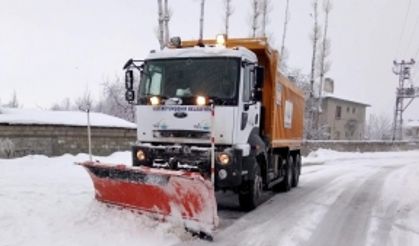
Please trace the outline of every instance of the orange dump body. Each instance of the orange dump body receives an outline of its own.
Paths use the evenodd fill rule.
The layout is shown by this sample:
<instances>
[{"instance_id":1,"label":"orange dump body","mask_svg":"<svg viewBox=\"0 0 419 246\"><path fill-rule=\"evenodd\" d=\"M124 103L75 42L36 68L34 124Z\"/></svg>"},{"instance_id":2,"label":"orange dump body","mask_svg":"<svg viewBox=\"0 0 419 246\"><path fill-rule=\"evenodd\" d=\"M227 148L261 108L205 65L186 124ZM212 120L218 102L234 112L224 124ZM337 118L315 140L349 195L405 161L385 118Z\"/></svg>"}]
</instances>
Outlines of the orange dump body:
<instances>
[{"instance_id":1,"label":"orange dump body","mask_svg":"<svg viewBox=\"0 0 419 246\"><path fill-rule=\"evenodd\" d=\"M255 53L258 58L259 64L265 68L265 79L263 87L263 98L262 103L264 108L263 133L270 141L271 147L275 148L284 147L288 147L291 149L296 149L300 148L302 142L303 136L304 108L304 97L303 92L299 89L289 80L278 71L278 66L279 56L277 51L271 48L267 42L266 38L256 38L254 39L246 38L244 39L227 39L226 44L226 48L244 47ZM198 41L195 40L191 41L182 41L182 47L192 47L197 45ZM203 40L202 43L208 45L215 45L215 40Z\"/></svg>"}]
</instances>

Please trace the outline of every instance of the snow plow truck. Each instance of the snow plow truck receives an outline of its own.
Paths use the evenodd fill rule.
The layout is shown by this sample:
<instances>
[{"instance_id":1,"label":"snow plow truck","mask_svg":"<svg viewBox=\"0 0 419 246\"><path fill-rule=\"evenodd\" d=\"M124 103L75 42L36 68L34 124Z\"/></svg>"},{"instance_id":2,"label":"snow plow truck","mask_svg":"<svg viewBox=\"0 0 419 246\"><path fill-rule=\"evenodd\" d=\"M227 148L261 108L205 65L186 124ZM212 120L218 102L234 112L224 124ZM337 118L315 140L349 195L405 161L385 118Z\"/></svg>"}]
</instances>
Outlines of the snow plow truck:
<instances>
[{"instance_id":1,"label":"snow plow truck","mask_svg":"<svg viewBox=\"0 0 419 246\"><path fill-rule=\"evenodd\" d=\"M81 163L88 171L93 181L96 197L100 201L133 209L158 218L179 218L189 230L211 236L218 223L217 206L215 191L231 190L237 193L240 206L245 210L252 210L259 205L262 192L267 189L287 191L298 185L301 167L300 149L303 135L304 94L278 70L278 52L270 47L265 38L245 39L228 39L223 34L213 40L183 41L178 38L171 38L171 47L158 51L151 51L145 60L129 60L124 67L125 72L126 100L136 106L137 141L132 148L132 165L91 162Z\"/></svg>"}]
</instances>

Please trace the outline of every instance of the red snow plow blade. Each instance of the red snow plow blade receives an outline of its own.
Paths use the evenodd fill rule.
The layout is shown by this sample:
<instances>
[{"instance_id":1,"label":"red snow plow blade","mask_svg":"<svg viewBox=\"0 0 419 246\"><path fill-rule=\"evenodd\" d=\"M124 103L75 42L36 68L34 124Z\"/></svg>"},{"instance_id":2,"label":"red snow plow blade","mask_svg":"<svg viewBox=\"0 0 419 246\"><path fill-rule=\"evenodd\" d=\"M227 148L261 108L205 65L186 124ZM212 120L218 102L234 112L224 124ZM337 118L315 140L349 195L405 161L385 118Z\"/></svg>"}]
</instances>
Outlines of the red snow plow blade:
<instances>
[{"instance_id":1,"label":"red snow plow blade","mask_svg":"<svg viewBox=\"0 0 419 246\"><path fill-rule=\"evenodd\" d=\"M198 233L203 233L211 235L218 223L217 209L213 186L211 182L205 179L198 173L160 169L144 167L134 167L122 165L112 165L95 162L78 163L86 168L92 179L94 186L96 199L103 202L134 209L157 218L165 219L181 217L184 223L186 228Z\"/></svg>"}]
</instances>

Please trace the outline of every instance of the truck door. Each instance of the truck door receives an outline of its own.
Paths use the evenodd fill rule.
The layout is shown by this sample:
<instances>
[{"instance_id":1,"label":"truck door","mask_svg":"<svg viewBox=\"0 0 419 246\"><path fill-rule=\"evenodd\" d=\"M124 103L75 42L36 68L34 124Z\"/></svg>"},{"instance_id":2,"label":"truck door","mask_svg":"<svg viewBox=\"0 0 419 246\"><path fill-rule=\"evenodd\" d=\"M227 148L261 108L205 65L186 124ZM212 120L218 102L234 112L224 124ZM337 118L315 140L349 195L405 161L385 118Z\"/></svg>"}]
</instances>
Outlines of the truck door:
<instances>
[{"instance_id":1,"label":"truck door","mask_svg":"<svg viewBox=\"0 0 419 246\"><path fill-rule=\"evenodd\" d=\"M259 128L260 118L260 103L253 100L252 94L255 83L256 76L255 75L255 65L247 63L244 68L243 73L243 82L241 88L241 99L239 105L239 133L238 135L243 144L247 141L251 132L254 128Z\"/></svg>"}]
</instances>

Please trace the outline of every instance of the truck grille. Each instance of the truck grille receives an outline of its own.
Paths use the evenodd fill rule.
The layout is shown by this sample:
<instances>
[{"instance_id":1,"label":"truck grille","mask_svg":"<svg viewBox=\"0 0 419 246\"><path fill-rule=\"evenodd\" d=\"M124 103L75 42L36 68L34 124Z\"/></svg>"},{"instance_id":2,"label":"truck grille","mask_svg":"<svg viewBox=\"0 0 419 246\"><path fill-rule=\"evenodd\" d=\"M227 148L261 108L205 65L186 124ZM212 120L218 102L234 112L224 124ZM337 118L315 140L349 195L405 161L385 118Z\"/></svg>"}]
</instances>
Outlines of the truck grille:
<instances>
[{"instance_id":1,"label":"truck grille","mask_svg":"<svg viewBox=\"0 0 419 246\"><path fill-rule=\"evenodd\" d=\"M179 130L154 130L152 135L156 138L184 138L203 139L210 139L210 132L202 131L197 131Z\"/></svg>"}]
</instances>

